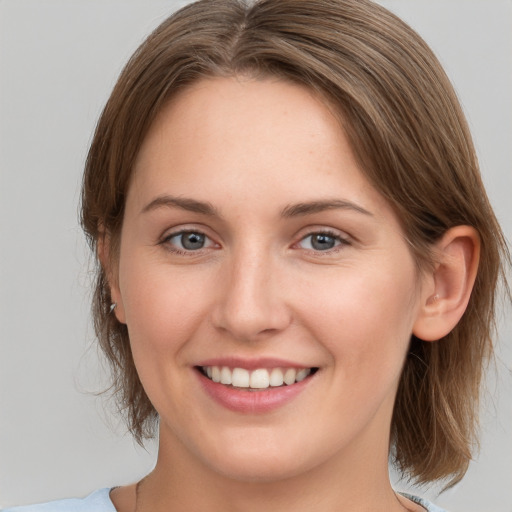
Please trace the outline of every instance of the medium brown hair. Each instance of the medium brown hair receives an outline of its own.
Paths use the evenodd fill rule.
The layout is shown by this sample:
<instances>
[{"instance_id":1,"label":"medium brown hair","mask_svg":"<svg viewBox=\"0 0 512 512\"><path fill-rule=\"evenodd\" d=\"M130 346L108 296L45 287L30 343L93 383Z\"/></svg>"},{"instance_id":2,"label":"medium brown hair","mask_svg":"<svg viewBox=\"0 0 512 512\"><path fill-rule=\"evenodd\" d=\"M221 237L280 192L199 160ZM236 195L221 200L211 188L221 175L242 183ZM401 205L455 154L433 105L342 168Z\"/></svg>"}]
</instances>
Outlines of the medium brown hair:
<instances>
[{"instance_id":1,"label":"medium brown hair","mask_svg":"<svg viewBox=\"0 0 512 512\"><path fill-rule=\"evenodd\" d=\"M298 83L318 93L337 113L363 172L394 209L402 223L405 235L420 269L433 264L432 244L454 225L470 225L478 231L482 243L480 265L470 302L459 324L443 340L427 343L413 336L398 390L391 428L392 454L399 469L421 482L446 479L453 484L466 472L476 438L478 401L483 364L492 351L491 335L494 329L496 288L508 255L504 238L484 191L469 130L454 90L435 56L421 38L394 14L367 0L264 0L252 3L235 0L203 0L183 8L160 25L137 50L123 70L99 121L86 163L82 195L82 224L94 251L105 232L110 237L115 262L133 164L146 133L163 105L177 92L203 77L247 75L257 78L272 76ZM127 417L129 428L139 442L153 434L157 415L140 382L132 358L127 328L109 314L110 296L106 274L99 264L93 307L96 334L112 368L113 388Z\"/></svg>"}]
</instances>

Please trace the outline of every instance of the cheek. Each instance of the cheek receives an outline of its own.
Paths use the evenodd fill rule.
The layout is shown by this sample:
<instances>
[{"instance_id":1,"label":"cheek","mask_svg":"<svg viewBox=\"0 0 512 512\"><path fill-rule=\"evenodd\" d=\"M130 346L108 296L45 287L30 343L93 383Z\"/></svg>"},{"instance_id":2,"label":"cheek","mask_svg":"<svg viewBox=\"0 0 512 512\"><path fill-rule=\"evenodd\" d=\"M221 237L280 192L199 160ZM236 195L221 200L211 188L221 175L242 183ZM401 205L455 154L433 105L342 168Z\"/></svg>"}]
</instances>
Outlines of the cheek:
<instances>
[{"instance_id":1,"label":"cheek","mask_svg":"<svg viewBox=\"0 0 512 512\"><path fill-rule=\"evenodd\" d=\"M189 369L185 356L190 340L198 338L197 331L202 328L207 302L204 287L200 285L200 275L192 278L167 265L159 265L151 264L151 259L146 256L137 258L135 254L120 264L120 287L133 357L138 375L149 398L158 411L167 411L170 416L180 414L180 396L186 396L186 391L184 375Z\"/></svg>"},{"instance_id":2,"label":"cheek","mask_svg":"<svg viewBox=\"0 0 512 512\"><path fill-rule=\"evenodd\" d=\"M194 277L168 265L153 265L143 257L138 258L134 256L126 259L120 267L120 289L132 346L135 352L139 346L161 353L170 350L174 350L188 338L204 317L208 301L207 286L199 271Z\"/></svg>"},{"instance_id":3,"label":"cheek","mask_svg":"<svg viewBox=\"0 0 512 512\"><path fill-rule=\"evenodd\" d=\"M335 364L340 363L344 370L351 369L358 372L365 367L371 367L373 371L384 374L391 371L394 376L399 371L409 343L417 307L415 299L415 272L412 262L407 260L400 266L384 261L379 265L356 269L344 269L328 281L316 280L309 288L310 293L303 305L303 310L307 312L307 322L317 338L322 340L325 347L330 352Z\"/></svg>"}]
</instances>

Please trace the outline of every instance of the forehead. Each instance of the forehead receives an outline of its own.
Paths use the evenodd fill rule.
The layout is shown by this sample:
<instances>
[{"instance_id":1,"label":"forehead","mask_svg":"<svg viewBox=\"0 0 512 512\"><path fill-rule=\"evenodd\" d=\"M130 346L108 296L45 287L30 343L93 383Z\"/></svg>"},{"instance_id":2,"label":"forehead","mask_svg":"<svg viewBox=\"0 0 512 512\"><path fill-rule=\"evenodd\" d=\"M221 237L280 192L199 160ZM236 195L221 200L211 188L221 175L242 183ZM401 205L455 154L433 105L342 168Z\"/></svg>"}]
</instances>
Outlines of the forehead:
<instances>
[{"instance_id":1,"label":"forehead","mask_svg":"<svg viewBox=\"0 0 512 512\"><path fill-rule=\"evenodd\" d=\"M216 197L250 196L268 202L274 199L278 208L288 203L325 196L350 194L352 200L369 200L382 202L382 198L371 186L359 168L339 120L328 105L307 88L286 81L274 79L259 80L235 77L231 78L208 78L195 83L174 97L160 112L144 140L135 165L135 174L130 193L134 196L134 189L144 196L164 193L190 195L191 191L201 200L210 200Z\"/></svg>"},{"instance_id":2,"label":"forehead","mask_svg":"<svg viewBox=\"0 0 512 512\"><path fill-rule=\"evenodd\" d=\"M239 76L226 78L218 77L206 78L193 83L173 97L159 112L144 141L138 156L137 163L145 158L149 146L151 152L158 143L158 138L166 144L171 140L177 146L189 141L190 136L194 137L194 142L206 148L209 143L233 147L243 139L248 143L245 148L247 152L249 144L255 148L260 144L267 143L267 149L272 135L278 135L274 142L284 146L287 142L307 138L323 139L350 151L344 140L341 124L333 114L326 101L306 87L276 78L257 79Z\"/></svg>"}]
</instances>

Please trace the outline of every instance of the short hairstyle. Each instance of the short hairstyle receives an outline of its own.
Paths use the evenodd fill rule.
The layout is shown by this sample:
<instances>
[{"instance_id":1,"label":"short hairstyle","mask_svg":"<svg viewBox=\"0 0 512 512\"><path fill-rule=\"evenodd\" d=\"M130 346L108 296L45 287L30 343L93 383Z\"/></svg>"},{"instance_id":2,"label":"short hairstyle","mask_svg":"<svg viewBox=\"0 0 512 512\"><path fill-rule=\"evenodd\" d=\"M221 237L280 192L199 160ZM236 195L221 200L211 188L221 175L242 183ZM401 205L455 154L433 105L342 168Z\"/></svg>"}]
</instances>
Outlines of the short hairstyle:
<instances>
[{"instance_id":1,"label":"short hairstyle","mask_svg":"<svg viewBox=\"0 0 512 512\"><path fill-rule=\"evenodd\" d=\"M94 252L103 235L110 237L112 261L115 267L127 193L136 155L157 113L176 93L202 78L234 76L275 77L301 85L318 94L338 116L363 173L396 212L419 269L430 268L436 260L431 247L451 226L468 225L477 229L482 245L477 277L467 309L457 326L439 342L425 342L413 336L399 385L391 426L390 451L399 470L421 483L445 478L452 485L465 475L476 440L478 403L483 367L492 351L491 336L495 327L496 289L501 278L505 284L504 265L510 261L504 237L484 190L469 130L455 93L443 69L425 42L407 25L384 8L368 0L264 0L253 2L238 0L202 0L184 7L161 24L136 51L122 72L98 122L86 163L82 192L81 223ZM110 294L106 272L98 262L93 311L96 334L112 369L112 387L130 430L139 442L155 433L157 415L140 382L133 362L127 328L110 313Z\"/></svg>"}]
</instances>

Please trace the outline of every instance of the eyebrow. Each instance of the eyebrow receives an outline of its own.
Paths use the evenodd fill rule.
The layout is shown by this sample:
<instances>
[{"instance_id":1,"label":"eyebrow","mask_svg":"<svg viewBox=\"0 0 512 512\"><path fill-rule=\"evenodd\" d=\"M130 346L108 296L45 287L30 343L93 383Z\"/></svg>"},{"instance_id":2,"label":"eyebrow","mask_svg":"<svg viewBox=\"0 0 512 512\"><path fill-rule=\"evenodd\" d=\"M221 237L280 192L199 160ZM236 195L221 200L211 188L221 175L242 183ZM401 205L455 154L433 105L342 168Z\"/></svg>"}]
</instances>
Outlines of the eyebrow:
<instances>
[{"instance_id":1,"label":"eyebrow","mask_svg":"<svg viewBox=\"0 0 512 512\"><path fill-rule=\"evenodd\" d=\"M330 200L323 200L298 203L286 206L281 212L282 218L287 218L318 213L328 210L337 209L348 209L369 216L373 216L372 213L355 203L345 200L334 199ZM142 209L141 213L146 213L163 207L172 208L179 208L184 210L209 216L216 216L220 217L218 210L210 203L188 198L167 195L163 195L155 198Z\"/></svg>"},{"instance_id":2,"label":"eyebrow","mask_svg":"<svg viewBox=\"0 0 512 512\"><path fill-rule=\"evenodd\" d=\"M218 212L214 206L211 203L199 201L193 199L166 195L156 197L142 209L141 213L146 213L163 207L178 208L188 211L209 216L219 216Z\"/></svg>"},{"instance_id":3,"label":"eyebrow","mask_svg":"<svg viewBox=\"0 0 512 512\"><path fill-rule=\"evenodd\" d=\"M352 210L359 213L370 216L374 216L371 212L353 202L345 200L334 199L332 200L313 201L309 202L299 203L285 207L281 213L282 217L292 217L318 213L328 210L337 209L343 209Z\"/></svg>"}]
</instances>

